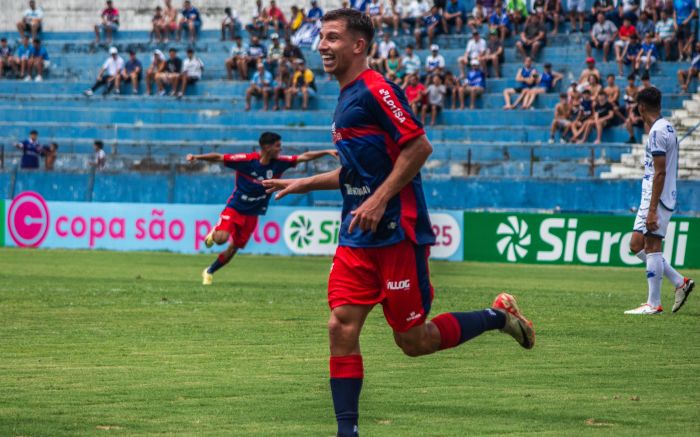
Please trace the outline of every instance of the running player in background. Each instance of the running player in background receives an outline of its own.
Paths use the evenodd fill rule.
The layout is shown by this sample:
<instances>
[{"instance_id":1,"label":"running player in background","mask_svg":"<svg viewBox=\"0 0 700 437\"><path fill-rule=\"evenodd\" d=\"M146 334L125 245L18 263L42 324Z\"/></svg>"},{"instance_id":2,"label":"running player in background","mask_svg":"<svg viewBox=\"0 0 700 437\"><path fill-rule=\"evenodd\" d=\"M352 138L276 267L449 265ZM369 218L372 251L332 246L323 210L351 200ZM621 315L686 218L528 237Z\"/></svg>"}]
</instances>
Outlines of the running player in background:
<instances>
[{"instance_id":1,"label":"running player in background","mask_svg":"<svg viewBox=\"0 0 700 437\"><path fill-rule=\"evenodd\" d=\"M641 260L646 262L646 274L648 282L648 301L637 308L625 312L625 314L650 315L662 313L661 298L662 275L665 275L675 286L675 299L672 312L678 311L683 305L694 287L693 279L685 278L674 269L662 255L662 242L666 234L667 228L676 205L676 180L678 171L679 145L673 125L661 116L661 93L656 87L650 87L640 91L637 96L637 103L639 112L649 133L646 143L645 172L643 177L641 202L634 225L630 248Z\"/></svg>"},{"instance_id":2,"label":"running player in background","mask_svg":"<svg viewBox=\"0 0 700 437\"><path fill-rule=\"evenodd\" d=\"M410 108L402 89L367 66L367 55L375 32L368 16L352 9L339 9L323 15L319 47L325 72L335 76L341 88L331 132L342 165L340 169L306 178L263 181L269 192L278 191L277 199L289 194L321 190L341 189L343 200L339 245L332 264L328 287L328 300L331 313L328 325L330 345L330 385L338 427L337 436L358 436L358 405L364 372L359 340L365 319L376 304L381 304L397 345L409 356L425 355L457 346L489 330L500 330L512 336L522 346L528 349L534 347L535 333L531 323L522 316L513 297L505 293L499 294L490 308L479 311L444 313L428 321L433 295L428 264L429 246L435 243L422 186L420 170L433 150L422 126Z\"/></svg>"},{"instance_id":3,"label":"running player in background","mask_svg":"<svg viewBox=\"0 0 700 437\"><path fill-rule=\"evenodd\" d=\"M188 153L186 161L198 161L221 162L227 167L236 170L235 188L219 218L217 225L209 232L205 239L206 247L225 244L232 238L231 242L225 250L219 254L216 260L201 273L204 286L212 284L214 273L229 262L239 250L245 247L257 225L259 216L266 214L270 198L261 182L268 179L279 178L283 172L299 163L314 160L328 155L337 157L336 150L311 151L298 155L281 155L281 135L271 132L264 132L259 139L260 152L232 154L211 153L198 155Z\"/></svg>"}]
</instances>

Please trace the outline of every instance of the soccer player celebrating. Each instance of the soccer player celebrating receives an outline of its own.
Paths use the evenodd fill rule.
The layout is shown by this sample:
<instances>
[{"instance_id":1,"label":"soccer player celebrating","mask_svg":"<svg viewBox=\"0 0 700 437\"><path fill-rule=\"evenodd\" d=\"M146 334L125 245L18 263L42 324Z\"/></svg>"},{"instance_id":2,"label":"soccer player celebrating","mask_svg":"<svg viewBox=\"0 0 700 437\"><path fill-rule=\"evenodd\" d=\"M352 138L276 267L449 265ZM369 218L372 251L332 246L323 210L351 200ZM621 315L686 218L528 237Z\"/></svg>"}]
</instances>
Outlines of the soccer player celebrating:
<instances>
[{"instance_id":1,"label":"soccer player celebrating","mask_svg":"<svg viewBox=\"0 0 700 437\"><path fill-rule=\"evenodd\" d=\"M645 147L646 151L641 201L633 228L634 232L629 247L641 260L646 262L646 274L648 282L648 301L637 308L625 312L625 314L650 315L662 313L661 298L662 275L665 275L675 285L675 300L672 309L674 313L682 307L694 287L694 281L679 274L664 258L662 252L662 243L676 204L676 181L678 170L679 146L677 137L672 124L661 116L661 92L653 86L640 91L637 96L638 110L648 131L648 136Z\"/></svg>"},{"instance_id":2,"label":"soccer player celebrating","mask_svg":"<svg viewBox=\"0 0 700 437\"><path fill-rule=\"evenodd\" d=\"M532 324L520 312L514 298L504 292L497 296L491 308L479 311L444 313L428 321L433 295L428 266L429 246L435 243L423 192L420 170L433 149L422 126L410 108L402 89L368 67L367 56L374 34L370 17L348 8L328 12L322 19L319 50L325 72L335 76L341 88L331 132L342 166L337 170L305 178L263 181L269 192L278 191L276 197L318 190L340 189L343 198L342 219L337 250L332 265L328 287L328 300L331 311L328 325L330 345L330 385L338 427L337 436L358 436L358 404L364 373L359 338L366 317L376 304L382 303L385 317L393 331L395 343L409 356L421 356L457 346L489 330L499 329L515 338L520 345L528 349L534 346L535 334Z\"/></svg>"},{"instance_id":3,"label":"soccer player celebrating","mask_svg":"<svg viewBox=\"0 0 700 437\"><path fill-rule=\"evenodd\" d=\"M239 250L245 247L257 225L259 216L265 214L271 197L261 183L262 181L280 177L283 172L299 163L314 160L327 155L338 157L336 150L310 151L299 155L291 156L281 155L281 136L273 132L263 132L259 139L260 152L232 154L211 153L198 155L188 153L186 161L197 161L222 162L225 166L236 170L235 188L219 218L217 225L209 232L205 239L205 247L226 244L231 236L232 241L213 263L202 272L203 285L211 285L214 273L229 262Z\"/></svg>"}]
</instances>

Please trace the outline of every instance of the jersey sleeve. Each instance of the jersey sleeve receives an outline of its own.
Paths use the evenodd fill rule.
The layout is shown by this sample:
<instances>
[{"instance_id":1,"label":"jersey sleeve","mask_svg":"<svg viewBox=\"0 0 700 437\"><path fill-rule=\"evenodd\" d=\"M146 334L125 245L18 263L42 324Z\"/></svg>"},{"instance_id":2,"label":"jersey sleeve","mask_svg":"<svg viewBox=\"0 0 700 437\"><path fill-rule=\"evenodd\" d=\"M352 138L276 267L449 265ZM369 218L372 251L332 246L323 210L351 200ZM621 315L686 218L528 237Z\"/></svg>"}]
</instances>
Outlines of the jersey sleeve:
<instances>
[{"instance_id":1,"label":"jersey sleeve","mask_svg":"<svg viewBox=\"0 0 700 437\"><path fill-rule=\"evenodd\" d=\"M670 125L666 125L662 131L661 129L652 131L649 140L649 150L652 156L665 156L668 151L673 147L672 141L675 142L675 137L672 133L672 128Z\"/></svg>"},{"instance_id":2,"label":"jersey sleeve","mask_svg":"<svg viewBox=\"0 0 700 437\"><path fill-rule=\"evenodd\" d=\"M244 164L250 162L252 158L251 154L241 153L236 154L225 154L223 158L224 165L229 168L237 170L241 169Z\"/></svg>"},{"instance_id":3,"label":"jersey sleeve","mask_svg":"<svg viewBox=\"0 0 700 437\"><path fill-rule=\"evenodd\" d=\"M276 171L275 173L280 175L285 171L291 168L296 166L298 162L298 155L280 155L277 159Z\"/></svg>"},{"instance_id":4,"label":"jersey sleeve","mask_svg":"<svg viewBox=\"0 0 700 437\"><path fill-rule=\"evenodd\" d=\"M383 79L369 87L368 100L366 107L368 110L373 122L379 125L382 130L386 132L391 139L401 148L408 142L413 139L425 134L425 132L421 123L411 109L408 103L404 92L396 85Z\"/></svg>"}]
</instances>

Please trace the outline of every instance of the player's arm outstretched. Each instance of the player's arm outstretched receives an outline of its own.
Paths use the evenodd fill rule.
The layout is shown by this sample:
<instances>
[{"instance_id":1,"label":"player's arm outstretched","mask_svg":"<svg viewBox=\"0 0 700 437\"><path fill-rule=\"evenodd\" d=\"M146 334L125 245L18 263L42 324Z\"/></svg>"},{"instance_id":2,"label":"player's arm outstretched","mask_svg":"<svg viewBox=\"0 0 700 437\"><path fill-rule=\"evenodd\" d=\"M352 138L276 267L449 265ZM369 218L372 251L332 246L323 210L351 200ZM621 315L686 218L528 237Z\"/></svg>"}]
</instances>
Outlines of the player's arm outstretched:
<instances>
[{"instance_id":1,"label":"player's arm outstretched","mask_svg":"<svg viewBox=\"0 0 700 437\"><path fill-rule=\"evenodd\" d=\"M188 161L199 161L220 162L224 162L224 155L219 153L208 153L206 154L187 154L186 159Z\"/></svg>"},{"instance_id":2,"label":"player's arm outstretched","mask_svg":"<svg viewBox=\"0 0 700 437\"><path fill-rule=\"evenodd\" d=\"M267 193L277 192L274 199L279 199L289 194L304 194L311 191L340 189L339 177L341 168L338 168L332 171L315 175L310 177L291 179L270 179L262 181L263 186L267 188Z\"/></svg>"},{"instance_id":3,"label":"player's arm outstretched","mask_svg":"<svg viewBox=\"0 0 700 437\"><path fill-rule=\"evenodd\" d=\"M338 157L338 152L334 149L326 149L328 150L315 151L311 151L305 152L297 156L297 162L305 162L314 160L326 156L332 156L336 158Z\"/></svg>"}]
</instances>

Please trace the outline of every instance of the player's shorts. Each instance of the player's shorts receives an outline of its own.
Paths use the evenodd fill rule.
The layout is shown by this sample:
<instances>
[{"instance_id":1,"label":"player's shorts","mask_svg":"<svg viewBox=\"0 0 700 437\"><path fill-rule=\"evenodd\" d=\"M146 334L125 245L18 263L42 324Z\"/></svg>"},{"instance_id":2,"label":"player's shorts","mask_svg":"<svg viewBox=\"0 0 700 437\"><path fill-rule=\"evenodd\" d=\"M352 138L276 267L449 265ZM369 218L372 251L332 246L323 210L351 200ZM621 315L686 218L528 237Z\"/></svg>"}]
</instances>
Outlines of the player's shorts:
<instances>
[{"instance_id":1,"label":"player's shorts","mask_svg":"<svg viewBox=\"0 0 700 437\"><path fill-rule=\"evenodd\" d=\"M215 227L215 231L225 231L229 233L233 239L233 243L238 249L243 249L246 245L256 228L258 221L258 215L244 215L232 208L226 207L222 212Z\"/></svg>"},{"instance_id":2,"label":"player's shorts","mask_svg":"<svg viewBox=\"0 0 700 437\"><path fill-rule=\"evenodd\" d=\"M382 304L385 318L395 332L404 332L425 322L431 307L433 296L433 288L430 282L428 262L429 246L417 246L408 239L394 245L377 248L358 248L343 246L337 248L331 269L328 287L328 301L331 309L344 305L371 305Z\"/></svg>"},{"instance_id":3,"label":"player's shorts","mask_svg":"<svg viewBox=\"0 0 700 437\"><path fill-rule=\"evenodd\" d=\"M571 12L575 12L584 13L586 10L586 1L584 0L567 0L567 11Z\"/></svg>"},{"instance_id":4,"label":"player's shorts","mask_svg":"<svg viewBox=\"0 0 700 437\"><path fill-rule=\"evenodd\" d=\"M652 232L647 231L646 223L649 207L651 195L651 186L648 191L643 190L641 203L640 204L634 224L633 231L642 233L644 235L653 236L663 238L665 237L668 225L673 214L673 211L666 209L660 201L657 210L657 219L658 229Z\"/></svg>"}]
</instances>

